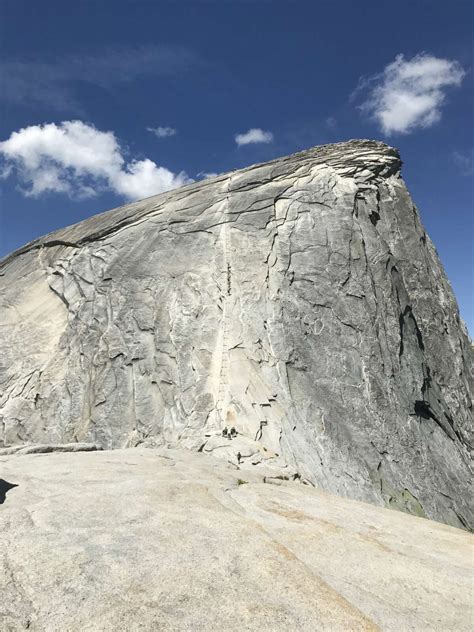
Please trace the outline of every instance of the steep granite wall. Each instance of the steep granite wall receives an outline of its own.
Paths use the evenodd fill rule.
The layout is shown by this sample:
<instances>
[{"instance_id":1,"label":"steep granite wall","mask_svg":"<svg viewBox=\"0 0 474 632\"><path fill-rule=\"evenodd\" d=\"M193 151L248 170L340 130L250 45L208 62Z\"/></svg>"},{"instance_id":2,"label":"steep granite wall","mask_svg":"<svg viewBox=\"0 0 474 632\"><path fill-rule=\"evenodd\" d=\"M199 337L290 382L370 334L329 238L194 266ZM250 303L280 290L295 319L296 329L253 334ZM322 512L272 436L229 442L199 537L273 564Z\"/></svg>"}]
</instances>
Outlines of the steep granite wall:
<instances>
[{"instance_id":1,"label":"steep granite wall","mask_svg":"<svg viewBox=\"0 0 474 632\"><path fill-rule=\"evenodd\" d=\"M327 491L424 515L461 527L472 524L468 508L468 448L472 423L469 389L471 349L449 283L401 178L399 153L380 142L354 141L316 148L268 163L223 175L105 213L32 242L1 262L0 444L94 442L106 448L148 445L182 446L218 455L244 467L264 461L307 479Z\"/></svg>"}]
</instances>

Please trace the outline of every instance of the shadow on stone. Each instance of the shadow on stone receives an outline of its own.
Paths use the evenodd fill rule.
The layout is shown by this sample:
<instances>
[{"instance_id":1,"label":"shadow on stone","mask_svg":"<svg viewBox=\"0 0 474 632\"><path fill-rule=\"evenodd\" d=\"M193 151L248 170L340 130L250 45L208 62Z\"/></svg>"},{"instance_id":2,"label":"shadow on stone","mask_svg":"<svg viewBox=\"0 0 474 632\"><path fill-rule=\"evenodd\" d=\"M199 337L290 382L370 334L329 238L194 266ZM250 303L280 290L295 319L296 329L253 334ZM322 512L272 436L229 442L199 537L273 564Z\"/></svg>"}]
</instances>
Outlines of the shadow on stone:
<instances>
[{"instance_id":1,"label":"shadow on stone","mask_svg":"<svg viewBox=\"0 0 474 632\"><path fill-rule=\"evenodd\" d=\"M4 504L6 497L6 493L13 488L19 486L16 484L10 483L4 480L5 479L0 479L0 504Z\"/></svg>"}]
</instances>

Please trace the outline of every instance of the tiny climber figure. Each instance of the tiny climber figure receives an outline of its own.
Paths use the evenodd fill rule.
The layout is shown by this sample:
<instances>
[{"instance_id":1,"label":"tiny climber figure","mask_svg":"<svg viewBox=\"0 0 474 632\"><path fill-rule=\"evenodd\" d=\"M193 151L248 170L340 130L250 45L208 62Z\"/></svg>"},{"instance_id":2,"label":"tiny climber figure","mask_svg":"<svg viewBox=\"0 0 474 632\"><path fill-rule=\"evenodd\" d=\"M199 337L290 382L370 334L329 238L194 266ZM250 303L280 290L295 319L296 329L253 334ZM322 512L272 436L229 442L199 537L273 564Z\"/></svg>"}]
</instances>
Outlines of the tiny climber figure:
<instances>
[{"instance_id":1,"label":"tiny climber figure","mask_svg":"<svg viewBox=\"0 0 474 632\"><path fill-rule=\"evenodd\" d=\"M229 429L226 427L225 427L222 432L222 436L225 437L229 439L231 439L237 436L238 433L237 432L234 426Z\"/></svg>"}]
</instances>

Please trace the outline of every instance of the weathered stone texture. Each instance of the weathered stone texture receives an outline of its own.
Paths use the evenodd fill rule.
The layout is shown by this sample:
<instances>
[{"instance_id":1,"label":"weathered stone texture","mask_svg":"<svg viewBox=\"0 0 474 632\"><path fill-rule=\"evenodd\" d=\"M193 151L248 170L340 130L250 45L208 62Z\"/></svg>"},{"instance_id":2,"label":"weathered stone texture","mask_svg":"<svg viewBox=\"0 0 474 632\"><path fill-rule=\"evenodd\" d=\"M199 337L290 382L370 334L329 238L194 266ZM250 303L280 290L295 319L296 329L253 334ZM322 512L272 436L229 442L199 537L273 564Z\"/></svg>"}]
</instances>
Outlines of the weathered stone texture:
<instances>
[{"instance_id":1,"label":"weathered stone texture","mask_svg":"<svg viewBox=\"0 0 474 632\"><path fill-rule=\"evenodd\" d=\"M449 526L330 495L299 483L276 478L262 466L246 472L206 455L178 449L139 449L0 457L0 473L12 486L0 508L0 631L59 632L211 632L218 629L228 631L302 632L397 631L468 632L472 631L472 534Z\"/></svg>"},{"instance_id":2,"label":"weathered stone texture","mask_svg":"<svg viewBox=\"0 0 474 632\"><path fill-rule=\"evenodd\" d=\"M446 276L402 180L398 152L380 142L352 141L316 148L268 163L223 175L105 213L32 242L1 262L1 408L0 445L87 442L110 448L149 445L181 446L214 454L245 467L262 462L294 472L329 492L390 506L459 526L472 524L468 504L468 449L472 424L469 390L471 348Z\"/></svg>"}]
</instances>

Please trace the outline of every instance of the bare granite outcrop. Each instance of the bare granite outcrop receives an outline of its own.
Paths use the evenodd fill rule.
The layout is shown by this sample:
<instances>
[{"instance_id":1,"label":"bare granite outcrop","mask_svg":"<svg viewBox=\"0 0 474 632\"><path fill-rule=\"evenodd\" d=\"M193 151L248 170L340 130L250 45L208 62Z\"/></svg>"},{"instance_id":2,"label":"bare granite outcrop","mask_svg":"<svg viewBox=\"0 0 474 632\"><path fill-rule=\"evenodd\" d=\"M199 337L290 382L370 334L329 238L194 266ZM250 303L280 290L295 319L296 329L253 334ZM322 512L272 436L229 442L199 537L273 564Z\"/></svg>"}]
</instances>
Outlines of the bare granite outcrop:
<instances>
[{"instance_id":1,"label":"bare granite outcrop","mask_svg":"<svg viewBox=\"0 0 474 632\"><path fill-rule=\"evenodd\" d=\"M215 631L309 632L386 631L470 632L472 628L472 534L446 525L328 494L300 482L274 478L264 465L245 472L220 459L182 449L137 449L0 456L0 472L9 484L4 504L0 504L0 627L1 631L62 632Z\"/></svg>"},{"instance_id":2,"label":"bare granite outcrop","mask_svg":"<svg viewBox=\"0 0 474 632\"><path fill-rule=\"evenodd\" d=\"M472 439L471 379L472 350L446 275L400 175L401 163L397 150L375 141L352 141L315 148L274 161L222 175L104 213L34 241L0 262L0 447L86 443L107 449L140 446L183 447L221 457L241 468L270 467L332 493L398 509L465 528L474 525L469 506L469 449Z\"/></svg>"}]
</instances>

